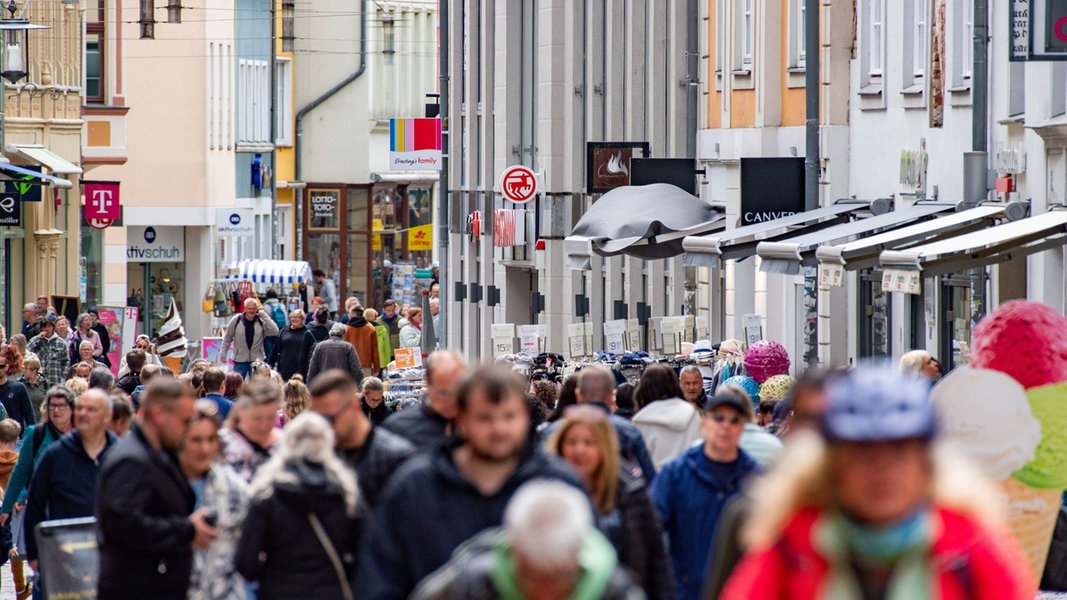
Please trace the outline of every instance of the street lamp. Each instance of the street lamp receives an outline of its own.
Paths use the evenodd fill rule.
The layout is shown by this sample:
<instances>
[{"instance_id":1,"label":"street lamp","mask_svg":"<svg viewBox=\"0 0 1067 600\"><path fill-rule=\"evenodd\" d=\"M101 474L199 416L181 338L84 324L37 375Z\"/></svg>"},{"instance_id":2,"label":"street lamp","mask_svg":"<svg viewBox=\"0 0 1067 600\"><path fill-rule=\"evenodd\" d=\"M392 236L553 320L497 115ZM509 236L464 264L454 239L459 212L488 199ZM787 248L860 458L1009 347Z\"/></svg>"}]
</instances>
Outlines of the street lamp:
<instances>
[{"instance_id":1,"label":"street lamp","mask_svg":"<svg viewBox=\"0 0 1067 600\"><path fill-rule=\"evenodd\" d=\"M0 75L13 85L28 75L27 58L29 49L28 34L29 30L46 29L45 26L31 24L28 19L16 18L16 13L20 11L14 0L10 0L5 9L10 13L0 20L0 38L2 42L0 49ZM22 10L24 14L28 1L23 6Z\"/></svg>"}]
</instances>

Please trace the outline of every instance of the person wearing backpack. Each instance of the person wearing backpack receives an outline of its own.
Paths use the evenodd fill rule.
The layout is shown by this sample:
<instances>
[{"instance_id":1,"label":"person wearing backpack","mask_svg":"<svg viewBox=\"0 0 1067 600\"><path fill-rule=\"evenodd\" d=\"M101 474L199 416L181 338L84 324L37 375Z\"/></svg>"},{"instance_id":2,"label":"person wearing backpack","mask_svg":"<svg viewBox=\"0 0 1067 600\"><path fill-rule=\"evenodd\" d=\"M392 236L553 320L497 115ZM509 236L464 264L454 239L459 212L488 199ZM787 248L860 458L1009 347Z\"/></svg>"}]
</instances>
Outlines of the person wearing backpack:
<instances>
[{"instance_id":1,"label":"person wearing backpack","mask_svg":"<svg viewBox=\"0 0 1067 600\"><path fill-rule=\"evenodd\" d=\"M279 331L283 329L288 325L288 321L285 308L283 304L280 300L277 291L270 287L266 292L263 306L270 318L277 326ZM264 336L264 350L267 357L272 356L275 346L278 341L278 334Z\"/></svg>"},{"instance_id":2,"label":"person wearing backpack","mask_svg":"<svg viewBox=\"0 0 1067 600\"><path fill-rule=\"evenodd\" d=\"M265 361L266 357L264 346L264 339L279 334L279 328L256 298L247 298L243 304L244 311L234 316L227 326L220 350L219 357L226 357L232 344L234 351L234 371L246 377L254 361Z\"/></svg>"}]
</instances>

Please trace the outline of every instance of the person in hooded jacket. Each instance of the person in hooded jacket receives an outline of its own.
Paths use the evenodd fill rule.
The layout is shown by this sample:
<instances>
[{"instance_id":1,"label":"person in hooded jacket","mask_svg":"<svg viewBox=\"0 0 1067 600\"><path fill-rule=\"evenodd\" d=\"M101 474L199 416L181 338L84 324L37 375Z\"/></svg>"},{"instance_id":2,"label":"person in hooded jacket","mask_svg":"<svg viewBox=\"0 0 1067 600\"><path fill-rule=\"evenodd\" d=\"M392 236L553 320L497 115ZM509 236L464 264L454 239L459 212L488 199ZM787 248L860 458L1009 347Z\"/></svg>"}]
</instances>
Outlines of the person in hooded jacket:
<instances>
[{"instance_id":1,"label":"person in hooded jacket","mask_svg":"<svg viewBox=\"0 0 1067 600\"><path fill-rule=\"evenodd\" d=\"M700 437L700 416L697 408L683 397L683 392L672 369L667 364L653 364L645 370L634 393L634 399L639 409L631 421L641 433L656 468L661 470L665 464L690 448Z\"/></svg>"},{"instance_id":2,"label":"person in hooded jacket","mask_svg":"<svg viewBox=\"0 0 1067 600\"><path fill-rule=\"evenodd\" d=\"M306 411L289 423L278 453L260 469L250 488L252 503L243 525L234 558L237 571L248 580L259 582L258 596L260 600L311 598L318 600L352 600L354 560L360 535L360 522L357 518L358 492L355 474L334 454L334 434L328 421L317 413Z\"/></svg>"},{"instance_id":3,"label":"person in hooded jacket","mask_svg":"<svg viewBox=\"0 0 1067 600\"><path fill-rule=\"evenodd\" d=\"M288 381L297 372L306 378L313 349L316 341L309 328L305 326L305 314L303 310L298 309L289 313L289 324L280 330L273 347L273 351L268 358L270 364L281 376L284 381Z\"/></svg>"},{"instance_id":4,"label":"person in hooded jacket","mask_svg":"<svg viewBox=\"0 0 1067 600\"><path fill-rule=\"evenodd\" d=\"M376 327L366 318L364 309L357 305L350 312L344 339L354 346L365 376L369 377L379 373L382 367L378 346L378 337Z\"/></svg>"},{"instance_id":5,"label":"person in hooded jacket","mask_svg":"<svg viewBox=\"0 0 1067 600\"><path fill-rule=\"evenodd\" d=\"M324 307L320 307L312 313L311 321L307 326L314 339L316 344L327 339L334 323L329 317L329 311Z\"/></svg>"}]
</instances>

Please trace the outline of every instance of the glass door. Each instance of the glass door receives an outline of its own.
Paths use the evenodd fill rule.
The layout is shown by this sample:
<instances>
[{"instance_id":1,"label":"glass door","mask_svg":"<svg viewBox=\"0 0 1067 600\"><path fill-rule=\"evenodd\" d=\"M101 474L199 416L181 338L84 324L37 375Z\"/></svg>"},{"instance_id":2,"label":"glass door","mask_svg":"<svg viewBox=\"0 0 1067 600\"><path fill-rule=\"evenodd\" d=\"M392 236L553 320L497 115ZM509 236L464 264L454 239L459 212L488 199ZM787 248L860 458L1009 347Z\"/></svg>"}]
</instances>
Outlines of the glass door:
<instances>
[{"instance_id":1,"label":"glass door","mask_svg":"<svg viewBox=\"0 0 1067 600\"><path fill-rule=\"evenodd\" d=\"M892 294L882 289L882 271L871 271L867 270L859 278L859 328L858 353L860 358L875 357L891 357L891 330L890 326L892 299Z\"/></svg>"}]
</instances>

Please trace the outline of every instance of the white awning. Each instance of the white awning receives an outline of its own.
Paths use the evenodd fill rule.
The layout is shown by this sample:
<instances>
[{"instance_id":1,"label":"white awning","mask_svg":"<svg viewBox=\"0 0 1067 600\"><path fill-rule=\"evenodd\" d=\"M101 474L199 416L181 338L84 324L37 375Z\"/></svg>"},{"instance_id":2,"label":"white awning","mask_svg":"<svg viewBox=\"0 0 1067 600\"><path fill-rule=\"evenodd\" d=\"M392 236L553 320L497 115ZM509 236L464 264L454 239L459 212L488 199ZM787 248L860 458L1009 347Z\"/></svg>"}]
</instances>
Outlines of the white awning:
<instances>
[{"instance_id":1,"label":"white awning","mask_svg":"<svg viewBox=\"0 0 1067 600\"><path fill-rule=\"evenodd\" d=\"M308 262L300 261L246 259L246 260L231 262L222 279L243 280L249 280L255 283L280 284L297 284L310 282L312 278L312 270Z\"/></svg>"},{"instance_id":2,"label":"white awning","mask_svg":"<svg viewBox=\"0 0 1067 600\"><path fill-rule=\"evenodd\" d=\"M13 145L17 152L25 158L35 163L38 163L46 167L54 174L59 175L82 174L84 170L74 164L41 145Z\"/></svg>"},{"instance_id":3,"label":"white awning","mask_svg":"<svg viewBox=\"0 0 1067 600\"><path fill-rule=\"evenodd\" d=\"M955 210L955 204L943 203L921 202L910 207L860 220L845 223L817 231L776 241L761 241L756 248L756 252L762 259L761 272L798 275L801 271L801 266L806 262L814 264L813 251L821 245L844 241L865 234L873 234L890 229L898 228L918 219L924 219L939 213Z\"/></svg>"},{"instance_id":4,"label":"white awning","mask_svg":"<svg viewBox=\"0 0 1067 600\"><path fill-rule=\"evenodd\" d=\"M844 265L850 270L873 267L878 265L880 252L887 249L900 249L915 245L935 242L948 236L965 234L969 232L990 227L996 219L1004 215L1004 206L980 206L967 210L950 214L842 244L821 246L816 249L816 258L820 263L839 264Z\"/></svg>"},{"instance_id":5,"label":"white awning","mask_svg":"<svg viewBox=\"0 0 1067 600\"><path fill-rule=\"evenodd\" d=\"M842 223L849 218L851 213L868 207L871 203L864 201L841 201L832 205L764 222L727 230L715 235L689 235L683 239L682 245L686 253L684 261L685 266L702 266L711 267L718 266L721 260L743 258L753 254L757 243L762 241L794 233L799 229L809 231Z\"/></svg>"},{"instance_id":6,"label":"white awning","mask_svg":"<svg viewBox=\"0 0 1067 600\"><path fill-rule=\"evenodd\" d=\"M904 250L884 250L880 256L880 262L883 267L920 269L927 275L939 275L1006 261L1056 247L1067 245L1067 210L1054 210L1039 215Z\"/></svg>"}]
</instances>

